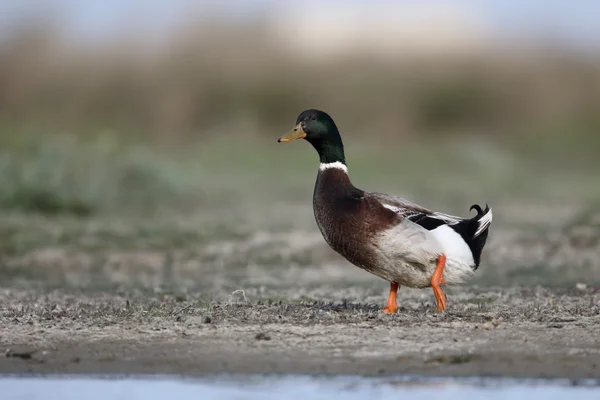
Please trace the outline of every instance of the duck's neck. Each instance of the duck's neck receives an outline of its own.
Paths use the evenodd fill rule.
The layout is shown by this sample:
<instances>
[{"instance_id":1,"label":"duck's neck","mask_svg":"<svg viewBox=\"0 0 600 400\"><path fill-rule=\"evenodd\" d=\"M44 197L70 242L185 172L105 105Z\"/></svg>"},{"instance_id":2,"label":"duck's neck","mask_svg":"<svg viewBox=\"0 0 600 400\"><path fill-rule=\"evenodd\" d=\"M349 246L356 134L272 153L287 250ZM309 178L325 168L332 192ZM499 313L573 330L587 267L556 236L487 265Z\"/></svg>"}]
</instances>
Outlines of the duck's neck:
<instances>
[{"instance_id":1,"label":"duck's neck","mask_svg":"<svg viewBox=\"0 0 600 400\"><path fill-rule=\"evenodd\" d=\"M309 141L318 153L319 155L321 165L326 164L342 164L345 168L346 164L342 139L336 127L332 127L329 131L326 137L310 140Z\"/></svg>"}]
</instances>

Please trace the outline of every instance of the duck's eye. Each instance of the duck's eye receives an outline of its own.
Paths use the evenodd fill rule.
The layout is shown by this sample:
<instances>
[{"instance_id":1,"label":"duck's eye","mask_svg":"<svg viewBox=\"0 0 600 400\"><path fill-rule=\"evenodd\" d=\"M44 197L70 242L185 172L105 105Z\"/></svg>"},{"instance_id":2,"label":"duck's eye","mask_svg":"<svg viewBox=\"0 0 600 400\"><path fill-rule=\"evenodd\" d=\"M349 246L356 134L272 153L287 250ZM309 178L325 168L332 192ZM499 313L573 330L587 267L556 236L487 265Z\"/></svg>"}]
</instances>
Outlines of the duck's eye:
<instances>
[{"instance_id":1,"label":"duck's eye","mask_svg":"<svg viewBox=\"0 0 600 400\"><path fill-rule=\"evenodd\" d=\"M311 117L312 120L316 120L316 116L314 115L312 116Z\"/></svg>"}]
</instances>

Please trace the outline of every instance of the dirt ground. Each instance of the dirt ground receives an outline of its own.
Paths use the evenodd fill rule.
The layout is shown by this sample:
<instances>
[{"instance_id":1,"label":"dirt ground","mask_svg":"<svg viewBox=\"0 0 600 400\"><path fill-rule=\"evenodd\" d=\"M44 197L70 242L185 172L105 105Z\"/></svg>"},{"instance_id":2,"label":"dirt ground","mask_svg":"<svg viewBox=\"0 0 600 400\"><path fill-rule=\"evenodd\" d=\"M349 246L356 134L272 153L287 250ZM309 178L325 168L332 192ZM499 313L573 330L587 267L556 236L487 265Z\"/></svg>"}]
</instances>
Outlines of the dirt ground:
<instances>
[{"instance_id":1,"label":"dirt ground","mask_svg":"<svg viewBox=\"0 0 600 400\"><path fill-rule=\"evenodd\" d=\"M171 373L193 375L212 373L246 373L409 374L460 376L484 375L488 376L600 378L600 291L581 286L573 289L551 290L538 288L506 289L451 288L448 292L450 309L442 314L433 311L433 295L427 290L400 289L398 314L390 316L381 313L385 295L372 288L351 288L315 287L296 300L281 301L276 298L293 298L288 290L258 288L235 292L222 301L206 301L207 293L179 296L133 291L113 295L70 292L63 290L42 292L29 289L0 289L0 346L5 353L0 359L0 373L28 372L47 373Z\"/></svg>"},{"instance_id":2,"label":"dirt ground","mask_svg":"<svg viewBox=\"0 0 600 400\"><path fill-rule=\"evenodd\" d=\"M381 313L387 294L387 283L349 264L327 247L315 225L309 200L301 204L259 206L228 214L201 213L183 218L128 219L123 217L53 218L13 214L0 217L0 373L168 373L199 375L217 373L412 374L420 375L600 378L600 214L597 207L579 205L531 206L494 201L498 215L475 280L465 287L448 288L448 312L435 313L433 291L400 288L398 313L392 316Z\"/></svg>"}]
</instances>

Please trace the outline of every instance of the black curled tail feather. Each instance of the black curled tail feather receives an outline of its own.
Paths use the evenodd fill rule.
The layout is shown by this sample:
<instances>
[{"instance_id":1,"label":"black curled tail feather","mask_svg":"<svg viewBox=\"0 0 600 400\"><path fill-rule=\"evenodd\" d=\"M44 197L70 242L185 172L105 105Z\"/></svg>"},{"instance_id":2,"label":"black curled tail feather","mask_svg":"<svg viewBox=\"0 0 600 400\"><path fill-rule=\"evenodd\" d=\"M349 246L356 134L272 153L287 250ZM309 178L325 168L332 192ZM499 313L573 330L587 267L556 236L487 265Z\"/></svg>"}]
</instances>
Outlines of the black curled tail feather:
<instances>
[{"instance_id":1,"label":"black curled tail feather","mask_svg":"<svg viewBox=\"0 0 600 400\"><path fill-rule=\"evenodd\" d=\"M448 225L457 232L469 246L473 256L475 264L475 270L480 265L481 254L486 242L492 218L491 210L486 203L486 208L482 209L479 205L474 205L470 207L470 211L475 210L477 211L477 215L470 219L463 220L456 224Z\"/></svg>"},{"instance_id":2,"label":"black curled tail feather","mask_svg":"<svg viewBox=\"0 0 600 400\"><path fill-rule=\"evenodd\" d=\"M473 204L469 209L469 211L471 211L475 209L477 212L477 216L475 217L480 217L484 215L484 212L480 206L476 204ZM486 205L486 210L490 209L489 208L487 204Z\"/></svg>"}]
</instances>

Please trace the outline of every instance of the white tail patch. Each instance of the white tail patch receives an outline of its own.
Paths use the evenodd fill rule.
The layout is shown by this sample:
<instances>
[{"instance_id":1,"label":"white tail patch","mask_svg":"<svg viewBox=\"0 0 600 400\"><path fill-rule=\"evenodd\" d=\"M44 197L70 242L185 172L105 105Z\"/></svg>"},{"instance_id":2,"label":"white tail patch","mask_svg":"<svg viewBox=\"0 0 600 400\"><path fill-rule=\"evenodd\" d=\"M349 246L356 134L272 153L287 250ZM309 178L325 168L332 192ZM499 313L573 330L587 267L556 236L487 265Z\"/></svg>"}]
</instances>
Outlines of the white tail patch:
<instances>
[{"instance_id":1,"label":"white tail patch","mask_svg":"<svg viewBox=\"0 0 600 400\"><path fill-rule=\"evenodd\" d=\"M481 217L478 221L478 227L474 235L474 238L478 237L481 234L489 227L492 221L492 211L490 208L489 211Z\"/></svg>"},{"instance_id":2,"label":"white tail patch","mask_svg":"<svg viewBox=\"0 0 600 400\"><path fill-rule=\"evenodd\" d=\"M341 170L348 174L348 169L346 165L341 162L337 161L336 162L330 163L321 163L320 166L320 171L323 171L332 168Z\"/></svg>"},{"instance_id":3,"label":"white tail patch","mask_svg":"<svg viewBox=\"0 0 600 400\"><path fill-rule=\"evenodd\" d=\"M441 226L430 231L436 238L441 245L444 253L448 258L465 264L470 266L474 265L474 261L472 253L468 245L456 231L447 225L441 225Z\"/></svg>"}]
</instances>

